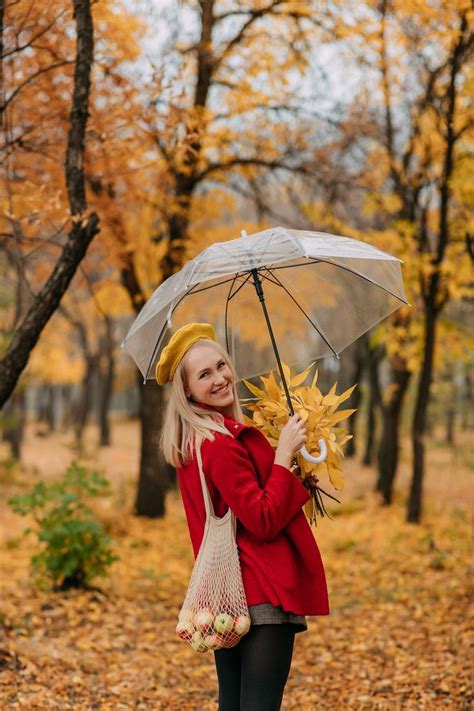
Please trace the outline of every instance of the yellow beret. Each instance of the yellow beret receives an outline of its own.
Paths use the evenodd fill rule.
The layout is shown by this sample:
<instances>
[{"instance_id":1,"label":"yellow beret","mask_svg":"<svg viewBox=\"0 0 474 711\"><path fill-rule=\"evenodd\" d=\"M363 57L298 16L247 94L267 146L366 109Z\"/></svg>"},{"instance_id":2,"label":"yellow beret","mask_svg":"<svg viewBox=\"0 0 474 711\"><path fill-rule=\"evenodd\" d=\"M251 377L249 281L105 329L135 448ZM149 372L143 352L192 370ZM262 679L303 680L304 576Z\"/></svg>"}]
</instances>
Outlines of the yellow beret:
<instances>
[{"instance_id":1,"label":"yellow beret","mask_svg":"<svg viewBox=\"0 0 474 711\"><path fill-rule=\"evenodd\" d=\"M199 340L205 339L216 340L216 336L215 331L212 325L205 323L191 323L182 327L175 332L167 345L163 350L156 366L155 374L158 385L164 385L172 380L178 365L191 346Z\"/></svg>"}]
</instances>

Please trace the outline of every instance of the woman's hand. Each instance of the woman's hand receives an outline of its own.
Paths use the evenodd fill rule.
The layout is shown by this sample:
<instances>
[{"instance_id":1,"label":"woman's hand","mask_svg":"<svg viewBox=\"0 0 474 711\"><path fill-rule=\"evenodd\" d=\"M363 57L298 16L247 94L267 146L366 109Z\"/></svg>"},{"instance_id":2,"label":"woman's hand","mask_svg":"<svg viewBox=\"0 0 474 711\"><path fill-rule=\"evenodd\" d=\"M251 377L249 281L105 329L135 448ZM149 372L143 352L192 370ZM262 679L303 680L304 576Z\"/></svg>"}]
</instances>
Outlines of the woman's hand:
<instances>
[{"instance_id":1,"label":"woman's hand","mask_svg":"<svg viewBox=\"0 0 474 711\"><path fill-rule=\"evenodd\" d=\"M282 429L275 455L275 463L283 466L289 469L295 453L302 447L306 440L306 429L305 424L299 414L294 414Z\"/></svg>"}]
</instances>

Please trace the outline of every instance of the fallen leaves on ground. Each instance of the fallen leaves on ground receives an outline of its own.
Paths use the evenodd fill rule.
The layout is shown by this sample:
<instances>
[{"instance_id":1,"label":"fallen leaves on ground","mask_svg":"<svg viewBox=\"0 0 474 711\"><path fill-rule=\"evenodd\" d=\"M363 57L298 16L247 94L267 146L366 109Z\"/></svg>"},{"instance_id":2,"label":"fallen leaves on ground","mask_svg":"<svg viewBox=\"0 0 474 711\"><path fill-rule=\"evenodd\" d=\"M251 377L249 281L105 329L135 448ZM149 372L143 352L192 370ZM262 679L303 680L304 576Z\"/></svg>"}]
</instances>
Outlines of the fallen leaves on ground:
<instances>
[{"instance_id":1,"label":"fallen leaves on ground","mask_svg":"<svg viewBox=\"0 0 474 711\"><path fill-rule=\"evenodd\" d=\"M469 678L469 519L465 489L469 472L463 462L457 462L455 477L445 465L429 476L424 521L419 527L405 523L401 493L391 508L380 508L372 491L374 473L349 459L346 463L348 486L344 502L333 509L334 521L322 520L314 532L324 559L329 586L331 615L309 618L309 631L297 635L292 667L282 710L392 710L471 709ZM34 591L28 580L28 561L36 543L19 537L25 522L5 509L5 498L24 488L32 474L25 470L4 482L2 500L5 526L1 542L3 636L0 642L0 697L5 709L118 711L122 709L201 711L217 709L217 686L212 653L198 654L175 636L174 629L193 563L187 528L178 492L169 494L167 516L162 520L139 519L131 514L134 491L134 477L117 475L116 495L98 512L112 536L121 559L113 565L111 578L97 582L98 590L59 593ZM450 462L445 449L430 449L430 468L435 461ZM114 481L113 457L122 459L119 446L110 449L107 475ZM407 465L402 461L401 483L406 481ZM450 496L439 496L448 487Z\"/></svg>"}]
</instances>

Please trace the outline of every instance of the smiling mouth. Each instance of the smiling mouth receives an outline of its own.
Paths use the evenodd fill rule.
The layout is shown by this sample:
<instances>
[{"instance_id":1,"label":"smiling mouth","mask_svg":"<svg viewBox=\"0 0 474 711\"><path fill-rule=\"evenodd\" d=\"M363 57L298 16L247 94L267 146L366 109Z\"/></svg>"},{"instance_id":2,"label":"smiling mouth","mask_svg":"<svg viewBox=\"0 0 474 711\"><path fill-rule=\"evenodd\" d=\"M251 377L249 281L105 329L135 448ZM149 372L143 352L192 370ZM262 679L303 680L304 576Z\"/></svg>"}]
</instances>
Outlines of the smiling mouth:
<instances>
[{"instance_id":1,"label":"smiling mouth","mask_svg":"<svg viewBox=\"0 0 474 711\"><path fill-rule=\"evenodd\" d=\"M219 389L213 392L214 395L221 395L226 393L229 389L229 384L226 384L226 385Z\"/></svg>"}]
</instances>

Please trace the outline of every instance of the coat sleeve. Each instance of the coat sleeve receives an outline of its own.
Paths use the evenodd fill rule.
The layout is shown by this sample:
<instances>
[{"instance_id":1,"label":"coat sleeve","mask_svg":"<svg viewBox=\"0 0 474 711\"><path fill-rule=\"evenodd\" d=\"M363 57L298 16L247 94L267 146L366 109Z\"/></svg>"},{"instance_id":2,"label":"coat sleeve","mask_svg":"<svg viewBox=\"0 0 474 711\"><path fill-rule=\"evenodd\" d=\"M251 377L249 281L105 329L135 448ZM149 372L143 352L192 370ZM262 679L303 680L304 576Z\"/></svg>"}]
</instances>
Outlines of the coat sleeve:
<instances>
[{"instance_id":1,"label":"coat sleeve","mask_svg":"<svg viewBox=\"0 0 474 711\"><path fill-rule=\"evenodd\" d=\"M254 535L266 541L271 541L281 532L310 498L309 493L293 473L284 466L273 464L271 472L264 488L260 488L254 466L248 455L246 448L231 436L219 436L212 442L205 442L202 449L203 469L240 522Z\"/></svg>"}]
</instances>

